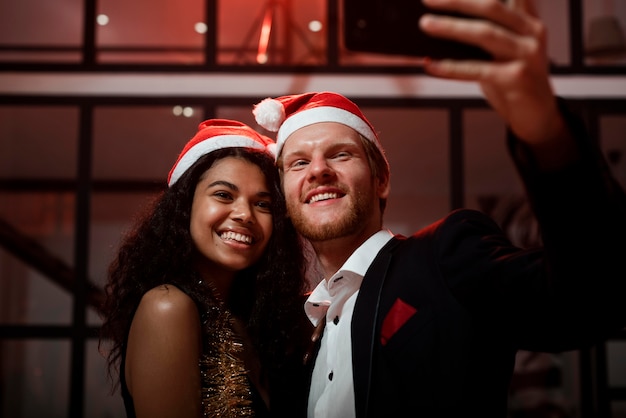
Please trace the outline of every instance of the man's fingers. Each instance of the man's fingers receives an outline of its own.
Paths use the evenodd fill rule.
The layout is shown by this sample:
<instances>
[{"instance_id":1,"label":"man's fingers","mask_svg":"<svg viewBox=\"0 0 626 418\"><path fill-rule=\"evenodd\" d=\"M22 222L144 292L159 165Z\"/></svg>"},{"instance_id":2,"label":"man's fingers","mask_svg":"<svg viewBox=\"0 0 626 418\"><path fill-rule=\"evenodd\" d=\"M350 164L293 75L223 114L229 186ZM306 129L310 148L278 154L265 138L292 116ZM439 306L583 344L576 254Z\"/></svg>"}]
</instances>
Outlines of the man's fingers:
<instances>
[{"instance_id":1,"label":"man's fingers","mask_svg":"<svg viewBox=\"0 0 626 418\"><path fill-rule=\"evenodd\" d=\"M475 19L468 19L450 18L441 16L425 15L420 22L422 29L430 35L477 46L492 54L498 60L514 58L519 52L519 40L511 36L502 26L490 24L486 21Z\"/></svg>"},{"instance_id":2,"label":"man's fingers","mask_svg":"<svg viewBox=\"0 0 626 418\"><path fill-rule=\"evenodd\" d=\"M539 17L537 11L534 0L507 0L506 3L511 9L525 13L537 18Z\"/></svg>"}]
</instances>

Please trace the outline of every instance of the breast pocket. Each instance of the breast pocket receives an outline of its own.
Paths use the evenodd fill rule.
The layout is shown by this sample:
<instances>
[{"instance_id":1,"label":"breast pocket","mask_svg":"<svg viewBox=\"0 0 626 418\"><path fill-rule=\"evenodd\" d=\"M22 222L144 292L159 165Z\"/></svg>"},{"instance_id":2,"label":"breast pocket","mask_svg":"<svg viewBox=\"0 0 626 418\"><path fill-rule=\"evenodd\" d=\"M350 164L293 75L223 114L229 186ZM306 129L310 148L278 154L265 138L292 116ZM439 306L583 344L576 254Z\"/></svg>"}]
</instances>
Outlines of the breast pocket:
<instances>
[{"instance_id":1,"label":"breast pocket","mask_svg":"<svg viewBox=\"0 0 626 418\"><path fill-rule=\"evenodd\" d=\"M385 388L379 388L389 396L402 398L411 397L416 404L425 405L434 400L435 396L433 384L436 380L440 361L438 345L439 340L438 336L436 316L432 306L420 306L418 311L410 318L390 337L385 345L379 345L377 365L374 373L384 381Z\"/></svg>"},{"instance_id":2,"label":"breast pocket","mask_svg":"<svg viewBox=\"0 0 626 418\"><path fill-rule=\"evenodd\" d=\"M429 305L423 305L412 309L416 310L404 320L403 315L408 315L408 311L401 313L397 301L387 314L383 320L380 331L380 342L383 347L383 352L396 353L408 350L412 351L419 348L422 345L426 345L433 342L432 336L435 320L433 308Z\"/></svg>"}]
</instances>

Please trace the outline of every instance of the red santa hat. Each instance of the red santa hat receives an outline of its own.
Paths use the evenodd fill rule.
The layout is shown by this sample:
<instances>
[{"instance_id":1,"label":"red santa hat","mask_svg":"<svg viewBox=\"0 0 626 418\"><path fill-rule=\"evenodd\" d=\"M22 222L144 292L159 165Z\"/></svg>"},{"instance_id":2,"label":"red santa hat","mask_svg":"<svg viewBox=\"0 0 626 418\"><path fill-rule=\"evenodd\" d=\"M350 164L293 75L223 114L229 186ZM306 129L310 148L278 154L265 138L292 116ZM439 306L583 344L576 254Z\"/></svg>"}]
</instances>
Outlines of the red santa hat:
<instances>
[{"instance_id":1,"label":"red santa hat","mask_svg":"<svg viewBox=\"0 0 626 418\"><path fill-rule=\"evenodd\" d=\"M376 145L384 156L384 153L378 137L373 127L363 114L356 104L340 94L332 92L310 92L301 94L284 96L276 98L266 98L254 106L253 113L258 124L269 131L277 133L276 139L275 156L278 157L287 138L295 131L309 125L321 122L337 122L352 128Z\"/></svg>"},{"instance_id":2,"label":"red santa hat","mask_svg":"<svg viewBox=\"0 0 626 418\"><path fill-rule=\"evenodd\" d=\"M237 121L224 119L211 119L201 122L198 128L198 131L192 139L186 144L168 175L168 186L172 186L200 157L218 149L233 147L244 147L262 150L273 156L274 154L271 149L275 146L274 141L270 138L259 133L247 125Z\"/></svg>"}]
</instances>

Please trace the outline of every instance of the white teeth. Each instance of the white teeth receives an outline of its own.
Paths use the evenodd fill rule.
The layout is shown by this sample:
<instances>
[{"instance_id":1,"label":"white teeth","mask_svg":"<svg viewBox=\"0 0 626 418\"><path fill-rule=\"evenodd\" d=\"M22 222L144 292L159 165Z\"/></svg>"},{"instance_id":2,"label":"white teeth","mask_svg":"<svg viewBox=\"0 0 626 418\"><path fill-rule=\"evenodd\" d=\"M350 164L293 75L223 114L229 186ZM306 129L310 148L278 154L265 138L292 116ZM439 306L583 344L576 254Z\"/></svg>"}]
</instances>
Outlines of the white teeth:
<instances>
[{"instance_id":1,"label":"white teeth","mask_svg":"<svg viewBox=\"0 0 626 418\"><path fill-rule=\"evenodd\" d=\"M338 194L336 193L323 193L314 196L310 199L310 203L312 203L323 200L338 198Z\"/></svg>"},{"instance_id":2,"label":"white teeth","mask_svg":"<svg viewBox=\"0 0 626 418\"><path fill-rule=\"evenodd\" d=\"M244 235L240 233L236 233L231 231L228 231L221 234L221 238L225 240L232 240L249 244L252 243L252 237L247 235Z\"/></svg>"}]
</instances>

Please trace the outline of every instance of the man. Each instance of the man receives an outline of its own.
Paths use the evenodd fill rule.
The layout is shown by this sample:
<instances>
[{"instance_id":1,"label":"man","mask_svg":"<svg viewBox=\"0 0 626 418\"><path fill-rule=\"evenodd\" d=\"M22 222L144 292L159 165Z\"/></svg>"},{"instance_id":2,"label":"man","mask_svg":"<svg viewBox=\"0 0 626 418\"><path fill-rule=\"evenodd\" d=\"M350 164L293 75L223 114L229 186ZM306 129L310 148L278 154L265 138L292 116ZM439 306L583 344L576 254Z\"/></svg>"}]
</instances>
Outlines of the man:
<instances>
[{"instance_id":1,"label":"man","mask_svg":"<svg viewBox=\"0 0 626 418\"><path fill-rule=\"evenodd\" d=\"M258 123L278 134L276 151L289 213L297 229L312 243L324 276L304 307L310 319L323 332L312 375L308 409L308 417L393 417L408 414L421 417L506 417L507 393L517 349L557 352L589 346L614 334L625 325L626 308L621 296L626 288L626 266L621 260L626 251L626 196L612 176L596 144L584 135L585 130L554 95L549 79L544 27L525 1L509 8L496 0L423 0L429 6L472 14L482 19L468 20L426 16L420 23L429 34L464 40L487 49L496 58L491 62L427 62L424 69L434 76L479 82L488 102L507 121L511 154L527 190L528 196L542 231L543 249L523 249L513 246L495 222L477 211L459 209L410 237L395 236L382 228L384 207L390 191L389 168L376 132L355 104L337 93L321 92L266 99L253 108Z\"/></svg>"}]
</instances>

